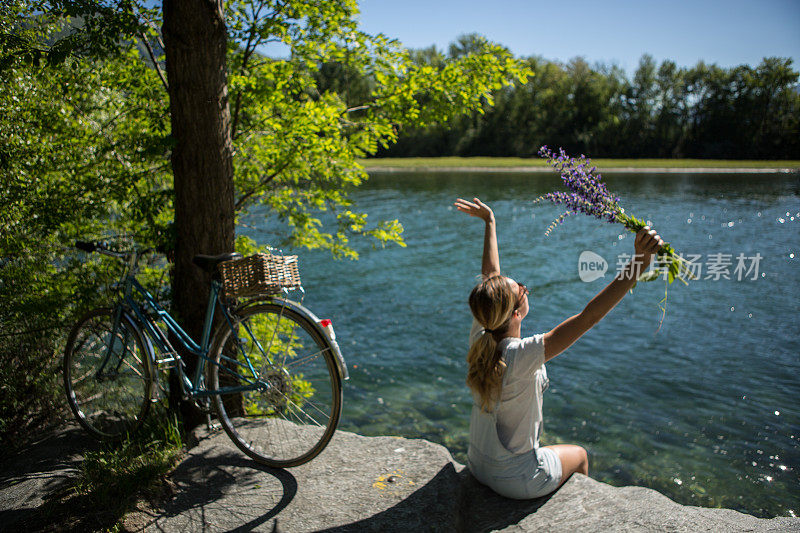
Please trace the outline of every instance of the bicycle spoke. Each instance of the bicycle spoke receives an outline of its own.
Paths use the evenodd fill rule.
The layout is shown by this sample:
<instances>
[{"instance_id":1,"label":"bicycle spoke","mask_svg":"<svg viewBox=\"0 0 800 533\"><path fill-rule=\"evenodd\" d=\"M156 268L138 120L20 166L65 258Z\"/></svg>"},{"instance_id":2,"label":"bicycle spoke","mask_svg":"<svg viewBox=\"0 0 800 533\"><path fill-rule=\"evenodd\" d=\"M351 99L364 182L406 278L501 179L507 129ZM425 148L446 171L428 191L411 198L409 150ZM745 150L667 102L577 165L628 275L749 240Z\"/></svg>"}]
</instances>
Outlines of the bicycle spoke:
<instances>
[{"instance_id":1,"label":"bicycle spoke","mask_svg":"<svg viewBox=\"0 0 800 533\"><path fill-rule=\"evenodd\" d=\"M224 362L233 348L241 360L233 366L240 367L249 361L259 372L259 389L242 393L224 392L232 388L244 385L242 377L214 365L210 370L209 388L225 394L212 397L224 429L244 452L263 463L273 466L293 466L309 460L323 449L332 435L338 422L341 402L341 388L328 338L319 333L315 325L303 316L284 306L276 304L265 304L245 311L246 315L240 319L239 328L244 328L244 339L240 339L235 332L226 332L227 341L215 343L219 348L214 360Z\"/></svg>"},{"instance_id":2,"label":"bicycle spoke","mask_svg":"<svg viewBox=\"0 0 800 533\"><path fill-rule=\"evenodd\" d=\"M261 368L259 371L258 375L263 375L266 369L266 365L272 364L274 358L270 358L270 352L276 337L278 334L281 321L283 314L284 308L281 308L281 311L278 316L274 327L269 335L270 339L266 351L263 347L253 336L252 332L249 331L251 338L261 351L263 359Z\"/></svg>"},{"instance_id":3,"label":"bicycle spoke","mask_svg":"<svg viewBox=\"0 0 800 533\"><path fill-rule=\"evenodd\" d=\"M309 419L319 426L323 426L326 424L321 424L316 420L309 414L305 413L302 408L302 407L288 397L284 395L286 399L287 403L291 403L296 406L297 410L305 415ZM309 404L322 414L323 416L327 417L331 416L327 413L318 408L309 402Z\"/></svg>"},{"instance_id":4,"label":"bicycle spoke","mask_svg":"<svg viewBox=\"0 0 800 533\"><path fill-rule=\"evenodd\" d=\"M134 374L143 379L145 378L144 374L134 365L128 360L131 358L125 358L122 362L128 369L132 370ZM139 367L142 367L142 361L134 356L133 358Z\"/></svg>"},{"instance_id":5,"label":"bicycle spoke","mask_svg":"<svg viewBox=\"0 0 800 533\"><path fill-rule=\"evenodd\" d=\"M323 356L323 353L329 349L326 348L318 351L298 359L293 360L290 364L285 365L287 369L289 368L293 369L298 368L302 366L311 362L321 356Z\"/></svg>"},{"instance_id":6,"label":"bicycle spoke","mask_svg":"<svg viewBox=\"0 0 800 533\"><path fill-rule=\"evenodd\" d=\"M64 364L64 379L69 403L79 422L96 437L112 439L118 438L137 427L149 408L150 374L143 342L139 335L125 319L117 325L117 334L112 336L115 312L109 309L90 311L73 329L68 342Z\"/></svg>"}]
</instances>

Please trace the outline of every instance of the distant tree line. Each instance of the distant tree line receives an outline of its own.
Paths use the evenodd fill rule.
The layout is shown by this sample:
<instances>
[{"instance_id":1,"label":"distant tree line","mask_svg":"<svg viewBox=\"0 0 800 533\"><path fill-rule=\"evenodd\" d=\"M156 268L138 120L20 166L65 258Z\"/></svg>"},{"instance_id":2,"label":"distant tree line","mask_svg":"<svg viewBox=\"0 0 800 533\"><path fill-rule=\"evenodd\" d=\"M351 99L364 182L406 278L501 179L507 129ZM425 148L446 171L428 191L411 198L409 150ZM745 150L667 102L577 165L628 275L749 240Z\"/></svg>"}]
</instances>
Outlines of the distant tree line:
<instances>
[{"instance_id":1,"label":"distant tree line","mask_svg":"<svg viewBox=\"0 0 800 533\"><path fill-rule=\"evenodd\" d=\"M571 153L585 153L595 157L659 158L774 159L800 159L800 86L790 58L767 57L756 67L742 65L728 69L700 62L692 68L680 67L668 59L658 64L650 55L643 55L631 78L619 66L591 65L580 57L563 64L535 57L524 59L533 74L523 83L497 90L481 110L446 123L419 128L400 129L397 143L379 150L376 157L452 156L534 156L542 144L564 148ZM412 59L418 64L441 66L448 57L459 57L478 45L484 38L473 34L460 37L445 54L434 47L412 51ZM368 80L354 78L332 64L319 73L331 76L327 82L332 89L358 92L369 85Z\"/></svg>"}]
</instances>

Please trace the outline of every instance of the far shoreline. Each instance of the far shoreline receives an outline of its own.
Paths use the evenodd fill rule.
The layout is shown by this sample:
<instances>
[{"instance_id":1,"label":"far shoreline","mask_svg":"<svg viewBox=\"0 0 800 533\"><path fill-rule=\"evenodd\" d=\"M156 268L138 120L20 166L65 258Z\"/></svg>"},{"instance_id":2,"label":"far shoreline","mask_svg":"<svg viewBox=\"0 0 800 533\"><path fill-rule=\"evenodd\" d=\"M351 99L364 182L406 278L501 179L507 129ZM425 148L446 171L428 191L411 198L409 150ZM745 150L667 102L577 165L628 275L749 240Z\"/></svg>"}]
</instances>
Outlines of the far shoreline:
<instances>
[{"instance_id":1,"label":"far shoreline","mask_svg":"<svg viewBox=\"0 0 800 533\"><path fill-rule=\"evenodd\" d=\"M608 174L621 173L664 174L788 174L800 172L799 168L735 168L693 167L679 168L653 167L632 167L604 168L598 167L598 172ZM539 173L546 174L553 173L552 169L540 167L426 167L422 166L416 167L412 166L406 167L377 167L365 166L365 170L370 173L435 172L462 172L475 173L479 172L502 173Z\"/></svg>"},{"instance_id":2,"label":"far shoreline","mask_svg":"<svg viewBox=\"0 0 800 533\"><path fill-rule=\"evenodd\" d=\"M752 174L793 173L800 172L800 160L773 160L769 161L747 160L656 159L597 159L590 162L601 173L644 173L661 174L702 173L715 174L738 173ZM474 172L549 173L554 172L543 159L507 157L420 157L418 158L381 158L361 159L357 161L370 173L423 172Z\"/></svg>"}]
</instances>

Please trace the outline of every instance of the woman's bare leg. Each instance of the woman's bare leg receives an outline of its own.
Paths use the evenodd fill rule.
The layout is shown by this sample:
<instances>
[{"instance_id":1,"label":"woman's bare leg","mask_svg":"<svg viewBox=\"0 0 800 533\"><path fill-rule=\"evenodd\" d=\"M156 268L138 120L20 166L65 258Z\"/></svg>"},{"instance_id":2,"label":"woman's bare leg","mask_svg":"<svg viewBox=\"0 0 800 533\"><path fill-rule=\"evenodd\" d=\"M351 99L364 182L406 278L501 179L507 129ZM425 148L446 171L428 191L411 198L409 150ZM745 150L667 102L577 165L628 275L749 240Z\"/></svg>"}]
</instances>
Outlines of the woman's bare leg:
<instances>
[{"instance_id":1,"label":"woman's bare leg","mask_svg":"<svg viewBox=\"0 0 800 533\"><path fill-rule=\"evenodd\" d=\"M556 452L561 462L562 468L562 474L559 487L574 473L577 472L588 476L588 455L586 451L583 447L576 445L553 445L545 447Z\"/></svg>"}]
</instances>

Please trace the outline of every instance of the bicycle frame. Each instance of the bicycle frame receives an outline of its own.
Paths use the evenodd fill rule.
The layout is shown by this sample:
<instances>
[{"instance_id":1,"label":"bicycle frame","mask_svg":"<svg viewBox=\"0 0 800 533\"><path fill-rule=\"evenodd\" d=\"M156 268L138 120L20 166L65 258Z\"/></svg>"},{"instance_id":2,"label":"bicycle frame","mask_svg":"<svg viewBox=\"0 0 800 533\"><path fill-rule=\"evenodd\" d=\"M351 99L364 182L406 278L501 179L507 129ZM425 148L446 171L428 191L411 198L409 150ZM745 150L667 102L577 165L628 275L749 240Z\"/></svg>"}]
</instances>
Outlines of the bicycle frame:
<instances>
[{"instance_id":1,"label":"bicycle frame","mask_svg":"<svg viewBox=\"0 0 800 533\"><path fill-rule=\"evenodd\" d=\"M148 355L152 364L157 367L159 362L156 357L156 353L169 355L175 360L182 390L191 397L206 397L216 394L250 391L264 386L257 377L257 373L246 353L243 353L252 378L239 374L226 367L226 371L235 373L250 386L224 387L212 393L202 386L203 373L207 361L216 364L208 355L211 341L211 332L216 308L219 308L229 327L233 328L231 317L219 298L221 286L218 281L212 279L201 340L199 345L154 298L145 287L140 284L132 271L124 276L124 296L122 302L116 309L112 334L112 339L116 336L122 316L123 310L130 310L141 325L147 338L155 345L155 351ZM198 357L193 376L187 376L182 367L182 359L156 323L157 319L161 321L174 336L183 348ZM223 355L222 359L240 366L244 365ZM104 363L99 370L99 375L109 360L108 354ZM141 305L134 296L136 294L142 299ZM259 344L262 354L267 355ZM147 312L152 312L156 317Z\"/></svg>"},{"instance_id":2,"label":"bicycle frame","mask_svg":"<svg viewBox=\"0 0 800 533\"><path fill-rule=\"evenodd\" d=\"M84 312L69 332L64 352L63 377L67 401L79 424L96 438L117 441L141 427L152 405L163 399L165 372L170 371L171 400L190 401L208 416L209 428L213 409L222 428L243 453L264 465L284 468L303 464L320 454L335 433L341 414L343 381L349 377L330 319L321 320L297 301L288 298L290 289L304 293L294 270L291 282L280 284L277 290L230 292L221 279L230 274L228 267L247 270L249 262L227 265L221 262L241 259L241 255L230 253L213 256L195 256L193 262L203 270L215 272L208 289L203 326L196 321L185 330L139 279L147 270L139 270L138 259L154 250L114 250L104 242L76 241L76 248L121 260L124 265L116 282L109 287L115 297L111 307L100 307ZM266 262L266 266L296 265L296 255L280 258L255 256L249 261ZM263 271L264 280L271 279L273 270ZM181 355L193 360L188 368Z\"/></svg>"}]
</instances>

